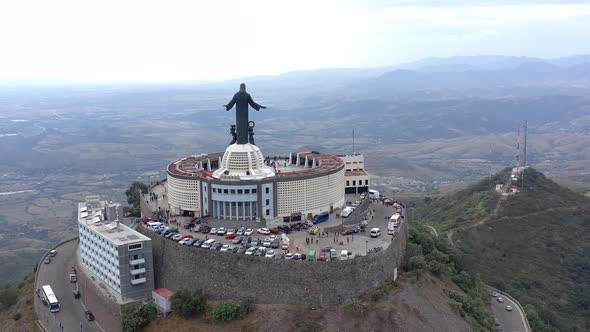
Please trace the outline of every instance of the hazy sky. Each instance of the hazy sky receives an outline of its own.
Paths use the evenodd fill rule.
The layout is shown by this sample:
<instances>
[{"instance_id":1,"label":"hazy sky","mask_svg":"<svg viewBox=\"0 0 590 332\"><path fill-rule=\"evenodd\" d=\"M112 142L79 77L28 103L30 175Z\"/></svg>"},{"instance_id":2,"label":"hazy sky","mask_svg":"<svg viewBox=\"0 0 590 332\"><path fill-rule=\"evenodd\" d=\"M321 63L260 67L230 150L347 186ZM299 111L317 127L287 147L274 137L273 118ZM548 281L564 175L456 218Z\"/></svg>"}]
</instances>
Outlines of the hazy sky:
<instances>
[{"instance_id":1,"label":"hazy sky","mask_svg":"<svg viewBox=\"0 0 590 332\"><path fill-rule=\"evenodd\" d=\"M278 73L295 70L331 67L368 67L393 65L430 56L491 54L548 57L590 53L590 4L585 1L465 1L461 0L401 1L248 0L230 1L207 0L203 1L152 1L108 0L80 1L42 0L36 1L1 1L0 10L0 79L45 79L105 81L209 80Z\"/></svg>"}]
</instances>

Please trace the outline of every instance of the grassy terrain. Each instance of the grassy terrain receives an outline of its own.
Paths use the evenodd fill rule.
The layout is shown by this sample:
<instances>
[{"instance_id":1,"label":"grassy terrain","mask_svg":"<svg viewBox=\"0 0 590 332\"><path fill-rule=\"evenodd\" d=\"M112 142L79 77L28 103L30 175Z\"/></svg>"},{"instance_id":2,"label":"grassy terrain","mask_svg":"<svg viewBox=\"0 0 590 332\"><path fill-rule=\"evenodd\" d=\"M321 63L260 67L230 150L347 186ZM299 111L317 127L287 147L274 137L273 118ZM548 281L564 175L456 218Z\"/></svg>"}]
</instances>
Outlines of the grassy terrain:
<instances>
[{"instance_id":1,"label":"grassy terrain","mask_svg":"<svg viewBox=\"0 0 590 332\"><path fill-rule=\"evenodd\" d=\"M34 310L34 272L27 276L16 286L0 290L0 331L36 331L37 328L35 323L36 317Z\"/></svg>"},{"instance_id":2,"label":"grassy terrain","mask_svg":"<svg viewBox=\"0 0 590 332\"><path fill-rule=\"evenodd\" d=\"M504 199L494 208L499 199L493 191L493 180L487 179L456 193L427 201L423 199L414 214L419 221L433 225L441 230L447 229L455 234L453 240L461 255L459 261L467 270L478 273L485 282L506 291L517 298L525 308L534 331L585 331L590 329L590 199L558 185L533 168L525 172L525 192ZM505 174L499 173L496 177L502 178Z\"/></svg>"}]
</instances>

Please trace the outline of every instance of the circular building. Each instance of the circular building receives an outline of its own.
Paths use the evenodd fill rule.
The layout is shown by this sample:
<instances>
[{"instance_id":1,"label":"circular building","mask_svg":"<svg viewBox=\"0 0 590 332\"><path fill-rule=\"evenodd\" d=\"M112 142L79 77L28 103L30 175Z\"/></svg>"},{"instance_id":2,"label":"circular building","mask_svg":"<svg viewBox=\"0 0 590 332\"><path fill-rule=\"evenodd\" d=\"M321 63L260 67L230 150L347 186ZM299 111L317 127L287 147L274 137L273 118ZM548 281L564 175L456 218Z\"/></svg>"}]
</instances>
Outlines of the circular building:
<instances>
[{"instance_id":1,"label":"circular building","mask_svg":"<svg viewBox=\"0 0 590 332\"><path fill-rule=\"evenodd\" d=\"M344 161L337 156L313 151L292 152L286 157L264 158L258 146L247 144L231 144L224 153L215 153L189 157L170 163L167 169L168 200L172 214L181 214L189 210L196 216L210 216L217 219L256 221L267 220L294 220L304 218L325 211L331 212L345 204L345 194Z\"/></svg>"}]
</instances>

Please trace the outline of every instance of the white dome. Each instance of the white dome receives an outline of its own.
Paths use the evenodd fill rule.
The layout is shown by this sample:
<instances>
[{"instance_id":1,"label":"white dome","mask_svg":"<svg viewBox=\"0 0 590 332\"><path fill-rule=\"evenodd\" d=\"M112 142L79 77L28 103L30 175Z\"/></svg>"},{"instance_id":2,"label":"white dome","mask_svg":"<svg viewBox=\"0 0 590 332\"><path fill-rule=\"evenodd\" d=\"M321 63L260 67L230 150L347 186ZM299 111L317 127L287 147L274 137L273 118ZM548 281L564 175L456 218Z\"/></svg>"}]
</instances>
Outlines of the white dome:
<instances>
[{"instance_id":1,"label":"white dome","mask_svg":"<svg viewBox=\"0 0 590 332\"><path fill-rule=\"evenodd\" d=\"M221 167L213 173L213 177L218 178L230 178L235 177L246 180L253 179L260 179L272 176L274 176L274 171L269 167L264 165L264 159L261 151L256 145L250 144L232 144L226 148L226 150L222 159Z\"/></svg>"}]
</instances>

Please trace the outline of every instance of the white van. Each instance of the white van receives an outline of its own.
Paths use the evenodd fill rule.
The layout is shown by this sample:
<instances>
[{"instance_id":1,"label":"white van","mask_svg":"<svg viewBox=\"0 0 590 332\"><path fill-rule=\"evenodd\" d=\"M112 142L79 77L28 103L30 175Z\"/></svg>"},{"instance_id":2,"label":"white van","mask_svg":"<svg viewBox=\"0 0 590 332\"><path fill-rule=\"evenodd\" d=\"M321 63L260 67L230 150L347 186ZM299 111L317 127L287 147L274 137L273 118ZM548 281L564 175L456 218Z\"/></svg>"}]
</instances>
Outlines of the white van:
<instances>
[{"instance_id":1,"label":"white van","mask_svg":"<svg viewBox=\"0 0 590 332\"><path fill-rule=\"evenodd\" d=\"M348 251L346 250L342 250L340 256L340 260L348 260Z\"/></svg>"},{"instance_id":2,"label":"white van","mask_svg":"<svg viewBox=\"0 0 590 332\"><path fill-rule=\"evenodd\" d=\"M164 225L160 222L148 222L148 227L149 225L152 229L156 229Z\"/></svg>"},{"instance_id":3,"label":"white van","mask_svg":"<svg viewBox=\"0 0 590 332\"><path fill-rule=\"evenodd\" d=\"M206 248L208 249L216 242L215 239L209 239L205 241L201 246L201 248Z\"/></svg>"},{"instance_id":4,"label":"white van","mask_svg":"<svg viewBox=\"0 0 590 332\"><path fill-rule=\"evenodd\" d=\"M380 194L379 191L370 189L369 192L369 197L372 199L378 199L380 198Z\"/></svg>"},{"instance_id":5,"label":"white van","mask_svg":"<svg viewBox=\"0 0 590 332\"><path fill-rule=\"evenodd\" d=\"M380 229L378 228L372 228L370 232L370 236L374 238L378 237L381 233Z\"/></svg>"},{"instance_id":6,"label":"white van","mask_svg":"<svg viewBox=\"0 0 590 332\"><path fill-rule=\"evenodd\" d=\"M354 210L354 208L348 206L344 208L341 213L341 217L346 218L350 216L350 215Z\"/></svg>"}]
</instances>

